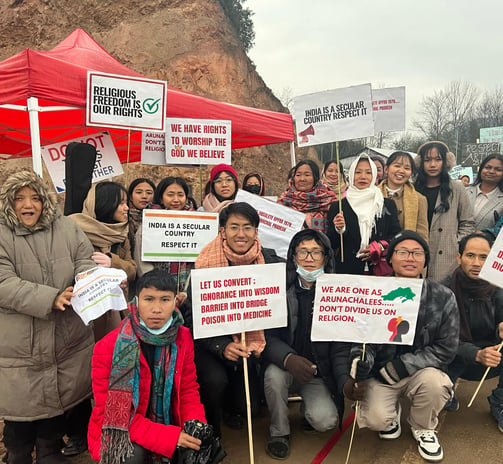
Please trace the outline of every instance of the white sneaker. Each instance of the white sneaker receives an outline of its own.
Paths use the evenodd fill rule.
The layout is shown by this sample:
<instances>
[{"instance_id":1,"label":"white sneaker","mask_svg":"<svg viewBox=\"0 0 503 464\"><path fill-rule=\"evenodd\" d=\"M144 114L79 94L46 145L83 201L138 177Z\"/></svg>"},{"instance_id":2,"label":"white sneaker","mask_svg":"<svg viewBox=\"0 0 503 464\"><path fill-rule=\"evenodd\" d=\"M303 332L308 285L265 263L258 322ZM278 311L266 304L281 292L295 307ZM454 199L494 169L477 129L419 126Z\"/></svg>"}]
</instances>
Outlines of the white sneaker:
<instances>
[{"instance_id":1,"label":"white sneaker","mask_svg":"<svg viewBox=\"0 0 503 464\"><path fill-rule=\"evenodd\" d=\"M396 416L391 423L387 428L383 430L378 432L379 438L386 440L391 440L399 438L401 434L401 425L400 421L401 415L401 406L398 402L397 412Z\"/></svg>"},{"instance_id":2,"label":"white sneaker","mask_svg":"<svg viewBox=\"0 0 503 464\"><path fill-rule=\"evenodd\" d=\"M437 435L435 430L417 429L411 428L412 434L416 440L418 444L418 451L422 458L428 461L433 462L440 462L443 458L443 451L438 439Z\"/></svg>"}]
</instances>

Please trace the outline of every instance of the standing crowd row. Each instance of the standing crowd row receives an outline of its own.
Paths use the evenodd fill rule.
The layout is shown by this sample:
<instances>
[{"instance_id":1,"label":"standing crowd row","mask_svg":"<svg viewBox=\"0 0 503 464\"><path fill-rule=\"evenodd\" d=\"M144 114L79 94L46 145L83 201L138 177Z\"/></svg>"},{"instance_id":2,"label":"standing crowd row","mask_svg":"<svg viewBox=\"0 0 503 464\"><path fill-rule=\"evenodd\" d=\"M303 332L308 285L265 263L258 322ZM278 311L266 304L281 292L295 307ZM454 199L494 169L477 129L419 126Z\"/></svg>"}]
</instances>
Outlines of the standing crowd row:
<instances>
[{"instance_id":1,"label":"standing crowd row","mask_svg":"<svg viewBox=\"0 0 503 464\"><path fill-rule=\"evenodd\" d=\"M200 210L219 212L219 235L205 246L195 263L142 261L142 209L194 210L198 208L183 177L166 177L156 185L148 178L135 179L127 189L114 181L92 185L79 212L64 217L45 183L31 171L21 170L8 177L0 188L0 417L4 419L4 440L10 464L30 464L35 448L38 464L61 463L88 448L93 459L104 463L140 463L147 459L159 462L220 462L225 455L220 442L222 422L232 428L243 428L246 409L242 364L248 363L252 416L257 415L265 401L271 418L266 451L275 459L288 459L291 446L287 396L294 391L302 397L303 428L307 431L323 431L335 428L344 414L344 398L360 402L357 424L378 431L381 439L396 439L401 435L400 396L412 401L408 420L422 458L436 463L444 454L435 431L440 410L460 407L452 388L458 378L478 378L486 367L501 380L489 398L490 409L503 433L503 392L501 356L496 348L503 334L503 291L484 281L478 275L503 221L503 156L494 153L482 161L474 185L466 188L447 174L455 159L443 142L428 142L419 148L417 156L399 150L385 161L362 154L352 163L347 180L341 165L329 160L321 172L314 161L302 160L289 172L288 187L278 198L278 203L305 213L304 229L291 239L286 262L288 326L280 329L249 332L244 345L238 335L192 340L191 269L284 262L258 240L259 214L249 204L234 201L240 184L234 168L223 164L213 167ZM312 342L310 336L316 278L324 273L386 275L414 278L425 277L413 345L366 346L339 342ZM70 307L75 275L96 266L124 269L128 280L122 283L129 303L127 312L109 311L87 327ZM243 179L243 188L256 195L265 195L263 176L253 172Z\"/></svg>"}]
</instances>

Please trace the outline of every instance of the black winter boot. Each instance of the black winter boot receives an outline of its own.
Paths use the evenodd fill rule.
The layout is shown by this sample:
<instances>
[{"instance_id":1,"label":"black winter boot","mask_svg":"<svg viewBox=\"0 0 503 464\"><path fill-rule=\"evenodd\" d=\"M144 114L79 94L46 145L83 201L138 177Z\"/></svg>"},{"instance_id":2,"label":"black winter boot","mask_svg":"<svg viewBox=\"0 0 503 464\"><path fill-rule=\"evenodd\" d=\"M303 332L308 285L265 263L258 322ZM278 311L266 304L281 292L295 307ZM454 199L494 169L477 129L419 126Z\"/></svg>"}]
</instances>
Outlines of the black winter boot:
<instances>
[{"instance_id":1,"label":"black winter boot","mask_svg":"<svg viewBox=\"0 0 503 464\"><path fill-rule=\"evenodd\" d=\"M36 464L69 464L70 462L61 452L61 450L64 445L63 441L60 438L56 439L45 439L37 437L36 442Z\"/></svg>"},{"instance_id":2,"label":"black winter boot","mask_svg":"<svg viewBox=\"0 0 503 464\"><path fill-rule=\"evenodd\" d=\"M9 446L7 450L6 460L5 462L9 464L32 464L33 459L32 457L33 445L22 445L20 446Z\"/></svg>"}]
</instances>

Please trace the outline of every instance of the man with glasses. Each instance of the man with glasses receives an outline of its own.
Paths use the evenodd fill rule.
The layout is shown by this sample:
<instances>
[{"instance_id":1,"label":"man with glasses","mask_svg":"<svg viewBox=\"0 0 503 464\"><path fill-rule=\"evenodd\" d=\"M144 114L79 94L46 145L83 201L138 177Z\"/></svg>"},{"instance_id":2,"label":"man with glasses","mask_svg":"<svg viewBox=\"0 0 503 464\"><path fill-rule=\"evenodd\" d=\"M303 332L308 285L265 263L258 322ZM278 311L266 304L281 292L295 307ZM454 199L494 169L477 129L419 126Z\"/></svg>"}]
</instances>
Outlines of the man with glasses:
<instances>
[{"instance_id":1,"label":"man with glasses","mask_svg":"<svg viewBox=\"0 0 503 464\"><path fill-rule=\"evenodd\" d=\"M243 347L238 336L225 335L196 340L195 345L195 360L198 379L200 386L201 400L204 406L207 420L213 426L217 436L221 436L220 425L222 418L228 427L238 429L243 427L246 413L246 406L243 376L243 361L247 360L249 367L249 380L252 416L258 415L260 407L260 395L257 359L263 350L265 342L263 331L247 332L247 346ZM196 269L258 264L278 263L283 260L271 249L263 248L258 238L259 216L256 210L247 203L239 202L230 204L219 213L219 233L216 238L203 248L195 263ZM187 324L191 326L192 316L190 311L183 315ZM219 273L215 268L215 276Z\"/></svg>"},{"instance_id":2,"label":"man with glasses","mask_svg":"<svg viewBox=\"0 0 503 464\"><path fill-rule=\"evenodd\" d=\"M457 259L459 266L454 272L448 284L456 296L460 317L460 342L456 357L449 366L448 373L453 383L459 378L480 381L487 367L491 367L487 378L499 377L499 383L488 398L491 412L498 423L499 430L503 433L503 365L501 361L501 354L497 349L503 337L503 290L479 278L479 274L493 244L489 237L482 233L474 233L465 237L460 241ZM451 400L447 402L445 409L452 411L459 409L459 403L455 395Z\"/></svg>"},{"instance_id":3,"label":"man with glasses","mask_svg":"<svg viewBox=\"0 0 503 464\"><path fill-rule=\"evenodd\" d=\"M453 292L439 283L425 279L423 283L413 346L388 344L378 345L366 345L365 355L362 360L362 345L353 345L350 352L348 365L350 371L345 373L344 393L349 399L361 401L357 417L358 425L378 431L380 438L386 440L396 439L401 436L400 401L401 396L408 398L411 403L408 421L422 458L433 463L443 460L443 451L437 436L438 415L452 394L452 384L446 372L449 364L454 358L458 347L459 327L459 316L456 301ZM404 230L396 235L389 245L386 259L392 268L394 277L419 278L429 260L429 247L425 240L414 231Z\"/></svg>"},{"instance_id":4,"label":"man with glasses","mask_svg":"<svg viewBox=\"0 0 503 464\"><path fill-rule=\"evenodd\" d=\"M300 394L302 398L303 429L307 432L331 430L337 426L339 414L337 406L331 394L338 388L332 374L330 350L335 344L311 342L311 330L316 278L322 274L334 272L334 258L329 239L321 232L308 228L297 233L291 241L287 256L287 291L288 327L266 330L266 345L263 355L263 360L270 363L265 370L264 381L265 398L270 412L270 436L266 446L267 454L276 459L286 459L290 451L290 425L288 417L288 393L293 392ZM343 402L341 385L339 399L339 403Z\"/></svg>"}]
</instances>

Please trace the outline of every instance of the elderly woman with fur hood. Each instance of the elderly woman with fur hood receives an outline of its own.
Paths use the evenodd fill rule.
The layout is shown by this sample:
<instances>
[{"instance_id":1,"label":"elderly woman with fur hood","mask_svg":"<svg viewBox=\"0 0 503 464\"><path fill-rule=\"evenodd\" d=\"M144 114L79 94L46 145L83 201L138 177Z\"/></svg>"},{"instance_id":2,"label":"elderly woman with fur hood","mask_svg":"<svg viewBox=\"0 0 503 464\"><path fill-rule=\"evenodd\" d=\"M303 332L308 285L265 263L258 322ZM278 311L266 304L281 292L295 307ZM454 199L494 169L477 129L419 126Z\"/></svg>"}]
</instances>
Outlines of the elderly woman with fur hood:
<instances>
[{"instance_id":1,"label":"elderly woman with fur hood","mask_svg":"<svg viewBox=\"0 0 503 464\"><path fill-rule=\"evenodd\" d=\"M86 327L70 306L75 274L96 266L91 259L93 248L86 236L73 220L63 217L44 182L32 170L21 170L8 177L0 190L0 416L5 421L4 442L8 452L9 464L31 464L34 446L39 464L66 463L67 459L61 453L61 441L64 431L64 413L91 395L91 359L94 342L91 327Z\"/></svg>"}]
</instances>

